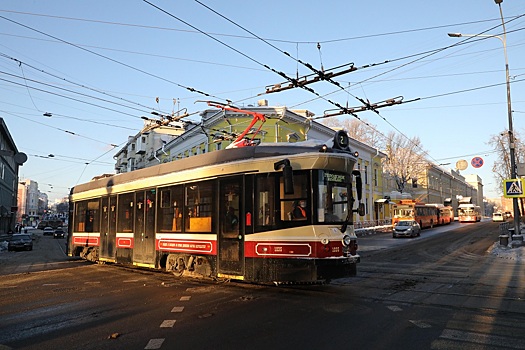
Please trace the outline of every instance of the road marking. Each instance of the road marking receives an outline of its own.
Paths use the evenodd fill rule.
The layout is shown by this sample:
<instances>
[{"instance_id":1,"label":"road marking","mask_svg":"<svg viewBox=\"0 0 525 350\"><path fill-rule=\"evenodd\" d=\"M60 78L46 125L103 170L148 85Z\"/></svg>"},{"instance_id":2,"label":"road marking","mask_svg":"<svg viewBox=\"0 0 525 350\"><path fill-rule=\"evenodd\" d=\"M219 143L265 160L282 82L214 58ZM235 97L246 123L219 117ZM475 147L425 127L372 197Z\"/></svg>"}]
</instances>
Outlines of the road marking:
<instances>
[{"instance_id":1,"label":"road marking","mask_svg":"<svg viewBox=\"0 0 525 350\"><path fill-rule=\"evenodd\" d=\"M83 283L87 284L99 284L102 282L98 281L87 281Z\"/></svg>"},{"instance_id":2,"label":"road marking","mask_svg":"<svg viewBox=\"0 0 525 350\"><path fill-rule=\"evenodd\" d=\"M133 280L124 280L123 283L126 283L137 282L139 281L135 279Z\"/></svg>"},{"instance_id":3,"label":"road marking","mask_svg":"<svg viewBox=\"0 0 525 350\"><path fill-rule=\"evenodd\" d=\"M45 284L41 285L43 286L57 286L60 284L56 283L47 283Z\"/></svg>"},{"instance_id":4,"label":"road marking","mask_svg":"<svg viewBox=\"0 0 525 350\"><path fill-rule=\"evenodd\" d=\"M394 312L398 312L403 311L403 309L397 306L393 305L394 306L387 306L387 308Z\"/></svg>"},{"instance_id":5,"label":"road marking","mask_svg":"<svg viewBox=\"0 0 525 350\"><path fill-rule=\"evenodd\" d=\"M176 321L177 320L165 320L161 323L160 327L163 328L171 328L175 325Z\"/></svg>"},{"instance_id":6,"label":"road marking","mask_svg":"<svg viewBox=\"0 0 525 350\"><path fill-rule=\"evenodd\" d=\"M151 339L148 343L144 349L146 350L160 349L165 339L163 338L159 338L155 339Z\"/></svg>"},{"instance_id":7,"label":"road marking","mask_svg":"<svg viewBox=\"0 0 525 350\"><path fill-rule=\"evenodd\" d=\"M439 337L442 338L452 340L459 342L467 342L477 344L492 345L504 348L513 349L525 349L525 341L515 338L485 334L476 333L459 331L457 330L445 329Z\"/></svg>"},{"instance_id":8,"label":"road marking","mask_svg":"<svg viewBox=\"0 0 525 350\"><path fill-rule=\"evenodd\" d=\"M170 311L173 313L178 312L182 312L184 310L184 306L180 307L175 307Z\"/></svg>"},{"instance_id":9,"label":"road marking","mask_svg":"<svg viewBox=\"0 0 525 350\"><path fill-rule=\"evenodd\" d=\"M180 299L180 301L189 301L191 298L191 296L182 296Z\"/></svg>"},{"instance_id":10,"label":"road marking","mask_svg":"<svg viewBox=\"0 0 525 350\"><path fill-rule=\"evenodd\" d=\"M409 320L409 322L413 323L415 325L420 328L431 328L432 326L422 321L416 320Z\"/></svg>"}]
</instances>

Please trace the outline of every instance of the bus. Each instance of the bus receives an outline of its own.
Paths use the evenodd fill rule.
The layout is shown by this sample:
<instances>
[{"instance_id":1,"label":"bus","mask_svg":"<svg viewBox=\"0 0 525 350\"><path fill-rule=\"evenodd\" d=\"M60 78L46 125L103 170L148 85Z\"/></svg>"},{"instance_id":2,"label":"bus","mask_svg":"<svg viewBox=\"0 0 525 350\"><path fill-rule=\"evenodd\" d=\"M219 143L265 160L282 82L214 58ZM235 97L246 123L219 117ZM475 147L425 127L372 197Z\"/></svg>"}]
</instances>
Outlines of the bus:
<instances>
[{"instance_id":1,"label":"bus","mask_svg":"<svg viewBox=\"0 0 525 350\"><path fill-rule=\"evenodd\" d=\"M415 201L411 199L404 199L393 205L393 212L392 225L403 219L410 219L414 220L420 224L421 228L431 228L438 224L439 209L435 206L431 205L427 205L424 203Z\"/></svg>"},{"instance_id":2,"label":"bus","mask_svg":"<svg viewBox=\"0 0 525 350\"><path fill-rule=\"evenodd\" d=\"M444 206L439 208L440 212L440 225L449 224L453 222L454 220L454 211L452 206Z\"/></svg>"},{"instance_id":3,"label":"bus","mask_svg":"<svg viewBox=\"0 0 525 350\"><path fill-rule=\"evenodd\" d=\"M53 220L43 220L38 223L37 228L38 229L43 229L46 227L51 227L54 229L56 229L63 226L63 221L59 219L55 219Z\"/></svg>"},{"instance_id":4,"label":"bus","mask_svg":"<svg viewBox=\"0 0 525 350\"><path fill-rule=\"evenodd\" d=\"M325 142L311 140L293 143L261 143L244 147L227 148L104 178L78 185L71 189L68 246L68 255L81 257L90 261L126 264L169 271L178 276L233 279L257 283L295 282L300 283L323 283L331 279L355 275L360 258L354 230L354 214L364 215L364 205L361 201L362 183L359 171L354 170L358 154L350 151L347 133L339 130L331 141ZM291 214L296 205L301 205L305 215L299 218Z\"/></svg>"},{"instance_id":5,"label":"bus","mask_svg":"<svg viewBox=\"0 0 525 350\"><path fill-rule=\"evenodd\" d=\"M481 221L482 215L481 211L481 207L473 204L460 204L458 207L458 220L460 223L465 222L477 222Z\"/></svg>"},{"instance_id":6,"label":"bus","mask_svg":"<svg viewBox=\"0 0 525 350\"><path fill-rule=\"evenodd\" d=\"M454 214L453 207L437 203L439 204L427 204L428 206L432 206L437 208L438 209L437 214L437 219L436 224L439 225L444 225L449 224L454 221Z\"/></svg>"}]
</instances>

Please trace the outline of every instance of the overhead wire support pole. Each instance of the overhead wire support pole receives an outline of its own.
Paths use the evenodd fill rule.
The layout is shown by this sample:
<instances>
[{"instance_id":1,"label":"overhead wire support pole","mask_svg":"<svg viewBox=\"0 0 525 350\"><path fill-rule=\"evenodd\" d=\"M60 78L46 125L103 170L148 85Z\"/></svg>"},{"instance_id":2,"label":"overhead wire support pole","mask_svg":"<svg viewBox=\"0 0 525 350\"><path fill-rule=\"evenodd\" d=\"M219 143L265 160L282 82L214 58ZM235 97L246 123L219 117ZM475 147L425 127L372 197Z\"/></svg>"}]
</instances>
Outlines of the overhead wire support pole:
<instances>
[{"instance_id":1,"label":"overhead wire support pole","mask_svg":"<svg viewBox=\"0 0 525 350\"><path fill-rule=\"evenodd\" d=\"M505 60L506 78L507 102L507 108L509 131L508 130L509 138L509 146L511 166L511 179L518 179L515 155L515 147L513 131L512 109L511 105L510 82L509 66L508 61L506 41L506 32L505 23L502 10L501 4L503 0L495 0L495 2L499 8L503 31L503 44ZM514 233L518 235L521 234L520 225L520 215L518 203L518 198L513 198L514 229ZM512 241L512 234L511 233L510 237Z\"/></svg>"},{"instance_id":2,"label":"overhead wire support pole","mask_svg":"<svg viewBox=\"0 0 525 350\"><path fill-rule=\"evenodd\" d=\"M494 0L497 5L498 5L500 14L503 32L503 36L495 35L479 34L475 35L456 33L447 33L451 37L493 37L498 39L502 42L505 60L506 83L508 128L509 149L510 157L510 173L511 179L518 179L515 152L515 144L513 128L513 122L511 102L509 65L508 61L506 39L506 29L501 4L504 0ZM520 223L520 213L517 197L512 197L513 207L513 217L514 234L521 234ZM510 237L512 241L512 233Z\"/></svg>"}]
</instances>

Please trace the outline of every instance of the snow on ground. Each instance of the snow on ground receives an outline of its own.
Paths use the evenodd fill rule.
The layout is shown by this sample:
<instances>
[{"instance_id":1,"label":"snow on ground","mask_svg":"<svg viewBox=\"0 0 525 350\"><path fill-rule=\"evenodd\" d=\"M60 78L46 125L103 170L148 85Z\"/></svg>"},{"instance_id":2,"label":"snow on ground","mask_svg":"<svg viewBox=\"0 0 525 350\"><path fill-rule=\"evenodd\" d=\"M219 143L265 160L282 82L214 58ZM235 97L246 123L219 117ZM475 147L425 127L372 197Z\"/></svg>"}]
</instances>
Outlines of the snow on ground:
<instances>
[{"instance_id":1,"label":"snow on ground","mask_svg":"<svg viewBox=\"0 0 525 350\"><path fill-rule=\"evenodd\" d=\"M524 235L519 236L514 234L512 242L511 240L507 246L503 246L499 244L501 242L496 242L486 251L490 254L503 259L518 261L525 261L525 247L522 240Z\"/></svg>"}]
</instances>

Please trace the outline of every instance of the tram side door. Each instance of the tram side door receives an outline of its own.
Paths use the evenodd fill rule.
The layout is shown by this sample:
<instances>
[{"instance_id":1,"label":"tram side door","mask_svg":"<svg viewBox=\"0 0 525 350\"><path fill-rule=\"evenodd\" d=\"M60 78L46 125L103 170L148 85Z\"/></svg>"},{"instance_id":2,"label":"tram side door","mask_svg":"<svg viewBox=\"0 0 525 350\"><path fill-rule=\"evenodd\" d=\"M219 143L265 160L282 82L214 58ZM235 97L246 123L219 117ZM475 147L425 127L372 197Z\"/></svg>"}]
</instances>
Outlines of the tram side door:
<instances>
[{"instance_id":1,"label":"tram side door","mask_svg":"<svg viewBox=\"0 0 525 350\"><path fill-rule=\"evenodd\" d=\"M241 276L244 275L244 219L242 213L243 211L241 197L242 193L241 186L243 179L242 177L237 177L233 179L219 181L219 205L220 203L219 214L218 257L218 273Z\"/></svg>"},{"instance_id":2,"label":"tram side door","mask_svg":"<svg viewBox=\"0 0 525 350\"><path fill-rule=\"evenodd\" d=\"M155 234L154 230L155 224L155 190L147 190L145 191L138 191L135 195L135 221L134 240L133 259L134 263L150 265L155 263Z\"/></svg>"},{"instance_id":3,"label":"tram side door","mask_svg":"<svg viewBox=\"0 0 525 350\"><path fill-rule=\"evenodd\" d=\"M101 258L115 259L116 235L116 196L112 196L108 197L102 197L102 210L101 235Z\"/></svg>"}]
</instances>

